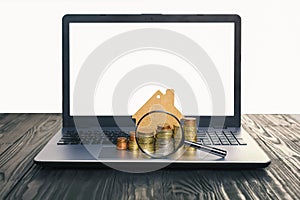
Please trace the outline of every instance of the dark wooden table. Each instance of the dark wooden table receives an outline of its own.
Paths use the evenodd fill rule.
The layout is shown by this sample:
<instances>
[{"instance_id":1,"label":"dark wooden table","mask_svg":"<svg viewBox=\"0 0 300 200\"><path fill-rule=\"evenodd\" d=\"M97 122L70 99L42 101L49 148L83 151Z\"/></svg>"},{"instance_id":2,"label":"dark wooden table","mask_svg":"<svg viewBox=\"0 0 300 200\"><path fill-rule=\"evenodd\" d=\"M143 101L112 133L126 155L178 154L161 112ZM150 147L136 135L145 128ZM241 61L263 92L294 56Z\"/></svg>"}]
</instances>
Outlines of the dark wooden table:
<instances>
[{"instance_id":1,"label":"dark wooden table","mask_svg":"<svg viewBox=\"0 0 300 200\"><path fill-rule=\"evenodd\" d=\"M0 114L0 199L287 199L300 199L300 178L299 174L300 161L300 122L289 115L244 115L242 120L244 127L267 153L273 162L267 169L245 170L164 170L143 174L129 174L110 169L66 169L44 168L33 163L33 159L46 143L61 127L61 116L57 114Z\"/></svg>"}]
</instances>

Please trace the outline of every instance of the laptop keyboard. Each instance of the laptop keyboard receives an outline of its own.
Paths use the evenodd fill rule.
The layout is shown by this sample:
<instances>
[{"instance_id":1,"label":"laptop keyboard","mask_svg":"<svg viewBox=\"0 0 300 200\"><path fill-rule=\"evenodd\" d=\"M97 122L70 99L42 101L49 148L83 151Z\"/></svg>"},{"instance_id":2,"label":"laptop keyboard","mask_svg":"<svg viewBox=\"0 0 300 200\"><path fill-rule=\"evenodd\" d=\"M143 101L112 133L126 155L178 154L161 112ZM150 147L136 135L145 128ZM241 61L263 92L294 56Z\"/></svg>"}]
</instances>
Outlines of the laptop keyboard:
<instances>
[{"instance_id":1,"label":"laptop keyboard","mask_svg":"<svg viewBox=\"0 0 300 200\"><path fill-rule=\"evenodd\" d=\"M73 144L71 145L78 144L116 144L117 138L120 137L124 137L129 138L129 134L121 131L90 131L82 132L79 134L73 134L75 133L70 131L69 134L65 134L58 142L57 144L60 145Z\"/></svg>"},{"instance_id":2,"label":"laptop keyboard","mask_svg":"<svg viewBox=\"0 0 300 200\"><path fill-rule=\"evenodd\" d=\"M58 141L57 145L66 145L89 144L116 144L117 138L120 137L124 137L129 138L129 134L127 132L117 131L106 131L102 132L98 131L88 131L80 133L80 136L73 131L69 131ZM241 136L232 131L227 130L213 131L208 131L198 130L197 135L197 142L206 145L247 145Z\"/></svg>"},{"instance_id":3,"label":"laptop keyboard","mask_svg":"<svg viewBox=\"0 0 300 200\"><path fill-rule=\"evenodd\" d=\"M198 142L205 145L246 145L246 143L239 135L232 131L226 131L219 130L221 131L198 131L197 136L197 142Z\"/></svg>"}]
</instances>

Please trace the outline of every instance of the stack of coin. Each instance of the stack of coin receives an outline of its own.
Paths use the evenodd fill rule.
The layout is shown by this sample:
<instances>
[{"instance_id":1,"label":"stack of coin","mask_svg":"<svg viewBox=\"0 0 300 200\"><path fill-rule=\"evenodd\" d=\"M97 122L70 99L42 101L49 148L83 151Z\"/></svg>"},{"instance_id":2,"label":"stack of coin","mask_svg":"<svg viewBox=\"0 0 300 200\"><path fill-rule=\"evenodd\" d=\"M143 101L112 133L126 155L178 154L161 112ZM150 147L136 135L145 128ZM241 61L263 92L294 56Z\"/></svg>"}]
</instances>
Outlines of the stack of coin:
<instances>
[{"instance_id":1,"label":"stack of coin","mask_svg":"<svg viewBox=\"0 0 300 200\"><path fill-rule=\"evenodd\" d=\"M181 141L183 136L182 131L180 126L174 125L173 126L173 134L175 146L178 146L179 145Z\"/></svg>"},{"instance_id":2,"label":"stack of coin","mask_svg":"<svg viewBox=\"0 0 300 200\"><path fill-rule=\"evenodd\" d=\"M156 132L155 153L158 155L167 155L173 152L174 150L174 146L173 131L169 125L165 124L165 125L158 126Z\"/></svg>"},{"instance_id":3,"label":"stack of coin","mask_svg":"<svg viewBox=\"0 0 300 200\"><path fill-rule=\"evenodd\" d=\"M130 131L129 134L130 136L128 144L128 149L131 151L137 151L139 149L137 144L136 141L135 135L135 131Z\"/></svg>"},{"instance_id":4,"label":"stack of coin","mask_svg":"<svg viewBox=\"0 0 300 200\"><path fill-rule=\"evenodd\" d=\"M117 146L116 146L118 150L126 150L127 148L127 138L125 137L118 137L117 140Z\"/></svg>"},{"instance_id":5,"label":"stack of coin","mask_svg":"<svg viewBox=\"0 0 300 200\"><path fill-rule=\"evenodd\" d=\"M149 153L153 153L154 151L154 141L155 143L154 132L152 130L148 130L146 129L144 130L138 130L137 134L138 140L139 145L143 151L145 151Z\"/></svg>"},{"instance_id":6,"label":"stack of coin","mask_svg":"<svg viewBox=\"0 0 300 200\"><path fill-rule=\"evenodd\" d=\"M173 136L173 132L170 125L166 124L162 124L164 125L158 125L156 131L156 138L172 138Z\"/></svg>"},{"instance_id":7,"label":"stack of coin","mask_svg":"<svg viewBox=\"0 0 300 200\"><path fill-rule=\"evenodd\" d=\"M188 117L190 118L184 118L184 134L185 140L193 142L197 142L197 131L196 122L196 118ZM188 151L196 151L196 149L195 148L186 146L185 150L186 149Z\"/></svg>"}]
</instances>

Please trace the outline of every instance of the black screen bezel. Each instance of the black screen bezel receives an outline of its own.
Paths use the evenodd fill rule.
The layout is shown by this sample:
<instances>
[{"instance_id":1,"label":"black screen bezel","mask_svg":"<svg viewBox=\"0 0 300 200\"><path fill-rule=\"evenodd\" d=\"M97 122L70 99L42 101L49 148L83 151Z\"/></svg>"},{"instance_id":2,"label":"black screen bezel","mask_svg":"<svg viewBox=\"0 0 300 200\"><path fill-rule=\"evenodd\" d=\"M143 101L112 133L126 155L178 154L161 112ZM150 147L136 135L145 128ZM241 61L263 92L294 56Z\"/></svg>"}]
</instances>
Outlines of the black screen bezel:
<instances>
[{"instance_id":1,"label":"black screen bezel","mask_svg":"<svg viewBox=\"0 0 300 200\"><path fill-rule=\"evenodd\" d=\"M105 15L91 14L87 15L77 14L68 14L63 17L62 24L62 32L63 42L62 46L63 50L62 52L63 72L63 90L62 88L63 96L63 127L75 127L73 118L70 114L70 75L69 71L70 67L69 56L70 56L69 47L69 23L116 23L114 22L122 23L149 23L158 22L177 23L184 22L189 23L189 22L212 23L226 23L230 22L234 23L235 30L234 31L234 116L226 116L225 119L224 127L240 127L241 123L241 19L239 15L198 15L194 14L190 15L175 15L147 14L135 15L111 14ZM112 127L116 126L114 118L118 118L118 124L125 127L129 127L134 125L134 123L131 119L131 116L97 116L98 120L103 127ZM222 118L225 116L196 116L199 121L198 127L209 127L212 118Z\"/></svg>"}]
</instances>

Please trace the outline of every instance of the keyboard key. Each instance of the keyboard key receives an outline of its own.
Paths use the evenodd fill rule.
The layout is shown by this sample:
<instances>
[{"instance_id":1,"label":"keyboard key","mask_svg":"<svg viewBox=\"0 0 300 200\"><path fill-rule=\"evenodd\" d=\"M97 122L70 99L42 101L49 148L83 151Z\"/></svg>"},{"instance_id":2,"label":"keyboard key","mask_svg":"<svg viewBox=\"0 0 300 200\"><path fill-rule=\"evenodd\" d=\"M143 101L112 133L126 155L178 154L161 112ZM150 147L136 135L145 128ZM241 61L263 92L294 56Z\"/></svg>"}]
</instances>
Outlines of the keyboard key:
<instances>
[{"instance_id":1,"label":"keyboard key","mask_svg":"<svg viewBox=\"0 0 300 200\"><path fill-rule=\"evenodd\" d=\"M233 145L238 145L239 143L235 140L229 140L230 144Z\"/></svg>"},{"instance_id":2,"label":"keyboard key","mask_svg":"<svg viewBox=\"0 0 300 200\"><path fill-rule=\"evenodd\" d=\"M219 141L215 141L217 142L213 142L213 145L221 145L221 142Z\"/></svg>"},{"instance_id":3,"label":"keyboard key","mask_svg":"<svg viewBox=\"0 0 300 200\"><path fill-rule=\"evenodd\" d=\"M212 139L218 139L220 137L214 136L208 136Z\"/></svg>"},{"instance_id":4,"label":"keyboard key","mask_svg":"<svg viewBox=\"0 0 300 200\"><path fill-rule=\"evenodd\" d=\"M211 145L211 142L209 141L203 141L203 144L206 145Z\"/></svg>"},{"instance_id":5,"label":"keyboard key","mask_svg":"<svg viewBox=\"0 0 300 200\"><path fill-rule=\"evenodd\" d=\"M232 133L230 132L225 132L223 133L227 136L232 136Z\"/></svg>"},{"instance_id":6,"label":"keyboard key","mask_svg":"<svg viewBox=\"0 0 300 200\"><path fill-rule=\"evenodd\" d=\"M236 140L236 138L234 137L227 137L228 140Z\"/></svg>"},{"instance_id":7,"label":"keyboard key","mask_svg":"<svg viewBox=\"0 0 300 200\"><path fill-rule=\"evenodd\" d=\"M230 145L230 144L227 140L225 141L221 141L222 145Z\"/></svg>"},{"instance_id":8,"label":"keyboard key","mask_svg":"<svg viewBox=\"0 0 300 200\"><path fill-rule=\"evenodd\" d=\"M224 139L220 139L221 143L225 145L229 145L230 144L228 140L225 138Z\"/></svg>"},{"instance_id":9,"label":"keyboard key","mask_svg":"<svg viewBox=\"0 0 300 200\"><path fill-rule=\"evenodd\" d=\"M204 139L202 140L204 145L211 145L211 141L207 138L208 139Z\"/></svg>"}]
</instances>

